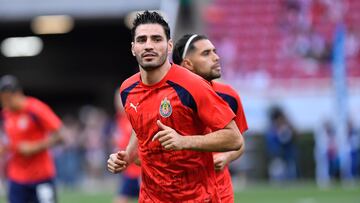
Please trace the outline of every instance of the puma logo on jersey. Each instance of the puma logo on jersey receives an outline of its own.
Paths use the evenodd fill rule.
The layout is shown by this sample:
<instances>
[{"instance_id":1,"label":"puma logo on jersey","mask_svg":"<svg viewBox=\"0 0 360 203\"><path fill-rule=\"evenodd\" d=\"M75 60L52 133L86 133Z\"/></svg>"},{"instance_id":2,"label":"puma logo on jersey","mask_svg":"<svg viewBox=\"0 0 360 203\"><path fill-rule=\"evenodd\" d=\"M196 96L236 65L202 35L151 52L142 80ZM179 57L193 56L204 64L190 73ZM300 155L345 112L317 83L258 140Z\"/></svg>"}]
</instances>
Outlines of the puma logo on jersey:
<instances>
[{"instance_id":1,"label":"puma logo on jersey","mask_svg":"<svg viewBox=\"0 0 360 203\"><path fill-rule=\"evenodd\" d=\"M136 112L137 112L137 108L138 104L134 105L134 104L130 102L130 106L132 109L133 107Z\"/></svg>"}]
</instances>

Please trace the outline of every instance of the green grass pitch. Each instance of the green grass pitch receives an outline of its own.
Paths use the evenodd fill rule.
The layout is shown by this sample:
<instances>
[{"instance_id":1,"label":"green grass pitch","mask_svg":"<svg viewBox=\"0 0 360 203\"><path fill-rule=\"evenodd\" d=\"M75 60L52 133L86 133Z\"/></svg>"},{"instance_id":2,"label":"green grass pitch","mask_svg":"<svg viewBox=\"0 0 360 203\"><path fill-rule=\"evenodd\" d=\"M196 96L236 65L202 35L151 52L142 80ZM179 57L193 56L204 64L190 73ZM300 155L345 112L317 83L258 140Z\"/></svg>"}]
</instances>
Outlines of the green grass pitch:
<instances>
[{"instance_id":1,"label":"green grass pitch","mask_svg":"<svg viewBox=\"0 0 360 203\"><path fill-rule=\"evenodd\" d=\"M343 188L337 185L325 190L318 189L314 184L310 183L304 184L296 184L277 186L272 186L268 184L253 184L246 186L243 190L235 192L235 203L310 203L360 203L360 189L359 185L347 188ZM111 192L102 191L94 193L84 193L76 191L62 191L59 196L60 202L58 203L101 203L112 202L113 193Z\"/></svg>"}]
</instances>

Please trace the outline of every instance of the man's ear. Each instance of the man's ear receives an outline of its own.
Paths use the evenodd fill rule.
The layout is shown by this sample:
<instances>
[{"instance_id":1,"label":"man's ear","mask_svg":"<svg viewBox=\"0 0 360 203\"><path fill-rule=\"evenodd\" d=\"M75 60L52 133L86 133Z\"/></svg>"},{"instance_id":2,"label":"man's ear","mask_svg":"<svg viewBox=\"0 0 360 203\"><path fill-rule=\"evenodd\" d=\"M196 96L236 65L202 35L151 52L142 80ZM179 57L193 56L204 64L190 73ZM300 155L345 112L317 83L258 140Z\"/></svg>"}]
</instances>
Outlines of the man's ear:
<instances>
[{"instance_id":1,"label":"man's ear","mask_svg":"<svg viewBox=\"0 0 360 203\"><path fill-rule=\"evenodd\" d=\"M134 47L134 42L131 42L131 51L133 56L135 56Z\"/></svg>"},{"instance_id":2,"label":"man's ear","mask_svg":"<svg viewBox=\"0 0 360 203\"><path fill-rule=\"evenodd\" d=\"M183 61L181 62L181 66L185 67L186 68L191 71L193 71L193 63L188 59L187 58L183 59Z\"/></svg>"},{"instance_id":3,"label":"man's ear","mask_svg":"<svg viewBox=\"0 0 360 203\"><path fill-rule=\"evenodd\" d=\"M168 42L168 53L170 56L173 50L173 42L171 38Z\"/></svg>"}]
</instances>

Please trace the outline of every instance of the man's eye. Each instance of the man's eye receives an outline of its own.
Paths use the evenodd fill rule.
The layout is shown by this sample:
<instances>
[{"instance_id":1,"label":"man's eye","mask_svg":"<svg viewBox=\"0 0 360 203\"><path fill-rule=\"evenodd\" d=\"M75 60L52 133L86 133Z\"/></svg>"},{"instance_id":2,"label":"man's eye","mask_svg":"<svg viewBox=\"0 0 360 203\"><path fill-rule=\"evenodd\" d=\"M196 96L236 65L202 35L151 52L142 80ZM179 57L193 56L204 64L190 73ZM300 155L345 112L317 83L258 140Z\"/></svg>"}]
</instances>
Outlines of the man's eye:
<instances>
[{"instance_id":1,"label":"man's eye","mask_svg":"<svg viewBox=\"0 0 360 203\"><path fill-rule=\"evenodd\" d=\"M209 55L209 52L207 51L205 52L203 52L204 57L205 56Z\"/></svg>"},{"instance_id":2,"label":"man's eye","mask_svg":"<svg viewBox=\"0 0 360 203\"><path fill-rule=\"evenodd\" d=\"M137 42L142 43L146 41L147 40L143 38L139 38L138 37Z\"/></svg>"}]
</instances>

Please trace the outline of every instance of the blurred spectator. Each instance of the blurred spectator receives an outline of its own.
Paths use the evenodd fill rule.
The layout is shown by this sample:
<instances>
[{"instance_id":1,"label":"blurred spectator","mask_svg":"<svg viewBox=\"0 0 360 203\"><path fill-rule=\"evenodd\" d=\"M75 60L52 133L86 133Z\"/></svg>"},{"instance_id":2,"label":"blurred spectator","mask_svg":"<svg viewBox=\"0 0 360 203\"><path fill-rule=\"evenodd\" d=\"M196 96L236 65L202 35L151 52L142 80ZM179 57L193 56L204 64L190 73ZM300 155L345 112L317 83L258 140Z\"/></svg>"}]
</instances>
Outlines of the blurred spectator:
<instances>
[{"instance_id":1,"label":"blurred spectator","mask_svg":"<svg viewBox=\"0 0 360 203\"><path fill-rule=\"evenodd\" d=\"M68 115L63 118L64 124L64 133L65 144L55 149L55 158L56 164L58 171L58 180L66 186L71 187L75 187L80 179L81 177L81 170L85 170L82 167L81 146L79 137L81 133L81 127L79 122L77 118L72 116Z\"/></svg>"},{"instance_id":2,"label":"blurred spectator","mask_svg":"<svg viewBox=\"0 0 360 203\"><path fill-rule=\"evenodd\" d=\"M336 136L334 127L330 121L326 120L315 133L315 147L314 154L315 152L316 172L316 181L319 187L324 188L329 186L331 178L335 176L335 174L339 172L339 158L337 155Z\"/></svg>"},{"instance_id":3,"label":"blurred spectator","mask_svg":"<svg viewBox=\"0 0 360 203\"><path fill-rule=\"evenodd\" d=\"M318 31L318 26L325 27L322 25L318 25L320 16L324 15L323 12L324 6L317 1L313 2L306 0L286 0L283 5L284 15L285 17L282 23L282 29L285 33L283 44L284 47L283 54L288 57L294 54L304 58L307 58L315 60L319 62L323 62L330 63L331 42L331 38L327 40L323 34Z\"/></svg>"},{"instance_id":4,"label":"blurred spectator","mask_svg":"<svg viewBox=\"0 0 360 203\"><path fill-rule=\"evenodd\" d=\"M315 148L314 152L316 164L316 181L318 186L322 188L330 187L332 180L339 177L340 173L339 153L337 145L336 136L336 131L334 125L328 120L326 120L315 133ZM355 177L359 175L359 160L360 140L360 136L358 131L353 126L350 120L348 123L348 140L350 148L347 153L351 161L351 177Z\"/></svg>"},{"instance_id":5,"label":"blurred spectator","mask_svg":"<svg viewBox=\"0 0 360 203\"><path fill-rule=\"evenodd\" d=\"M270 124L269 128L266 133L266 140L269 159L268 172L270 181L278 181L293 180L297 178L297 152L295 140L295 132L293 128L288 119L284 113L283 110L278 107L272 107L270 110Z\"/></svg>"},{"instance_id":6,"label":"blurred spectator","mask_svg":"<svg viewBox=\"0 0 360 203\"><path fill-rule=\"evenodd\" d=\"M351 163L351 167L352 177L355 177L353 178L359 177L360 173L360 133L358 129L356 129L351 120L348 123L348 132L350 148Z\"/></svg>"},{"instance_id":7,"label":"blurred spectator","mask_svg":"<svg viewBox=\"0 0 360 203\"><path fill-rule=\"evenodd\" d=\"M103 174L105 170L104 164L106 161L106 144L108 120L108 116L105 111L99 108L92 106L85 106L80 109L80 113L79 117L83 127L80 137L81 137L81 143L83 144L85 156L85 170L87 175L85 180L90 181L89 183L94 185L103 178Z\"/></svg>"}]
</instances>

